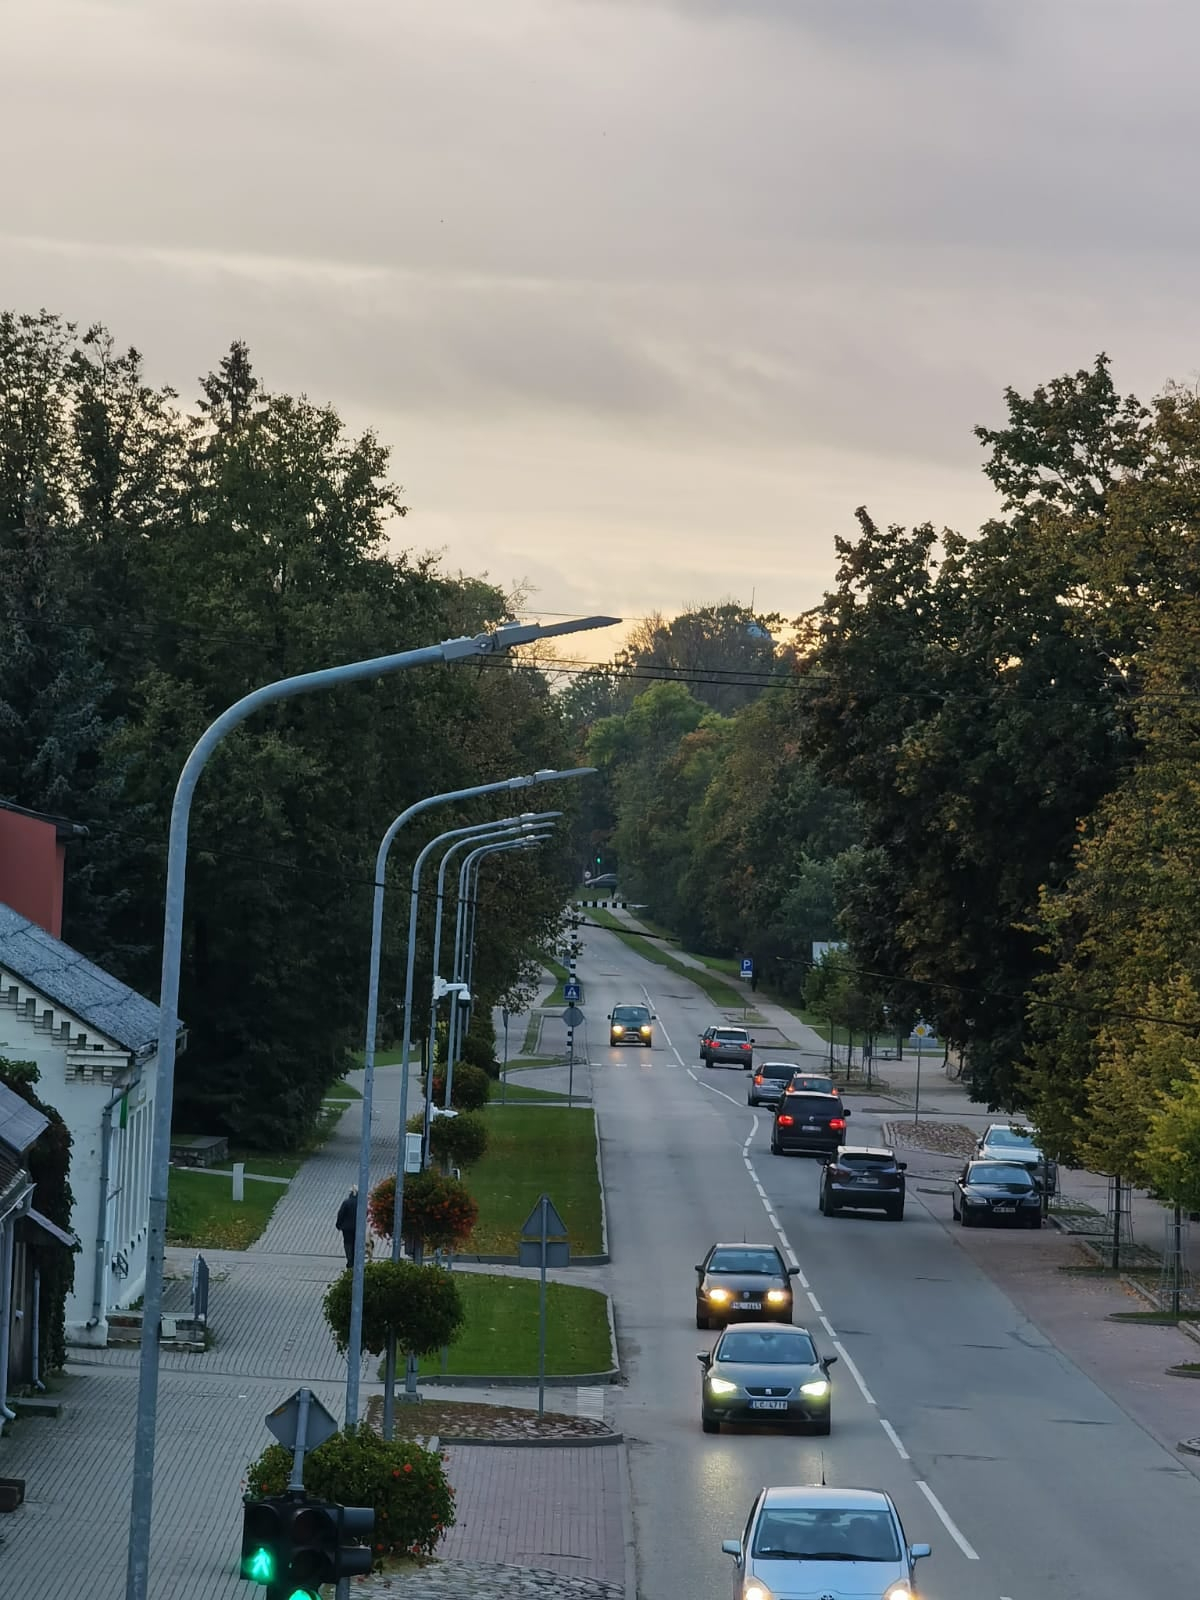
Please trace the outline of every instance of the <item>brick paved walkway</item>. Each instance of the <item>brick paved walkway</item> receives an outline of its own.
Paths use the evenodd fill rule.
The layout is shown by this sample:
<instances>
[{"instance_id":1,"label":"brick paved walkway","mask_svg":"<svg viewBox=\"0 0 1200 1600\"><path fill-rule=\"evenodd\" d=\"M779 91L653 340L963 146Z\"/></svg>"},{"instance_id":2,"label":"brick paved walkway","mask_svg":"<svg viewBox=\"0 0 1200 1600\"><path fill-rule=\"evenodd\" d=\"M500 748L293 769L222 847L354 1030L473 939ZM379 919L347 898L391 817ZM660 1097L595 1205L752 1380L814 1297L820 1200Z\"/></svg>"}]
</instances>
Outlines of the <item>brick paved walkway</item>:
<instances>
[{"instance_id":1,"label":"brick paved walkway","mask_svg":"<svg viewBox=\"0 0 1200 1600\"><path fill-rule=\"evenodd\" d=\"M292 1181L253 1252L210 1252L212 1348L204 1354L161 1353L151 1594L158 1600L245 1600L249 1592L235 1573L246 1465L270 1442L263 1417L300 1384L308 1385L335 1417L343 1415L345 1370L320 1311L322 1295L345 1261L334 1221L339 1203L356 1179L361 1109L356 1101L343 1115L333 1135ZM58 1600L75 1593L115 1600L123 1593L138 1351L119 1348L74 1352L60 1390L66 1409L60 1420L22 1419L0 1443L0 1475L26 1478L26 1504L0 1521L0 1594L27 1600ZM465 1597L602 1594L597 1589L518 1589L492 1576L470 1576L471 1563L527 1562L565 1577L619 1581L624 1455L618 1447L529 1451L458 1447L451 1462L462 1525L452 1534ZM400 1089L398 1068L377 1071L371 1151L372 1182L395 1168ZM509 1405L536 1404L536 1392L510 1388L464 1391L438 1386L438 1398L466 1397ZM567 1387L554 1393L555 1409L593 1414L596 1396ZM373 1356L363 1362L363 1398L381 1392ZM186 1277L193 1251L170 1251L167 1271ZM495 1457L521 1457L518 1471L497 1476ZM187 1303L184 1285L171 1283L168 1305ZM409 1109L420 1109L420 1091L412 1090Z\"/></svg>"}]
</instances>

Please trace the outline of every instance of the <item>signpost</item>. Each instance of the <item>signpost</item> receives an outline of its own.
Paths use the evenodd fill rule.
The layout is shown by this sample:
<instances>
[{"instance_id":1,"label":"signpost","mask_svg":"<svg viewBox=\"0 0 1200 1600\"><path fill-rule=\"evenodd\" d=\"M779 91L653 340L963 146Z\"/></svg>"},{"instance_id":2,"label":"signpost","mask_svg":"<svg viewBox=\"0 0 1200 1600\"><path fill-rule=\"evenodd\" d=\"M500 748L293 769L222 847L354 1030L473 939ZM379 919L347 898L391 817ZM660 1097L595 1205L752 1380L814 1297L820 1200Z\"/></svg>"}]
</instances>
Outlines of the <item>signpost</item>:
<instances>
[{"instance_id":1,"label":"signpost","mask_svg":"<svg viewBox=\"0 0 1200 1600\"><path fill-rule=\"evenodd\" d=\"M508 1041L510 1014L509 1009L505 1006L502 1010L503 1036L503 1057L501 1079L502 1088L501 1103L506 1103L507 1085Z\"/></svg>"},{"instance_id":2,"label":"signpost","mask_svg":"<svg viewBox=\"0 0 1200 1600\"><path fill-rule=\"evenodd\" d=\"M568 1031L569 1074L568 1083L568 1109L573 1104L574 1036L574 1030L584 1023L585 1017L583 1012L576 1005L572 1004L563 1012L563 1019Z\"/></svg>"},{"instance_id":3,"label":"signpost","mask_svg":"<svg viewBox=\"0 0 1200 1600\"><path fill-rule=\"evenodd\" d=\"M922 1020L913 1027L912 1036L916 1039L917 1047L917 1068L916 1091L914 1110L914 1125L919 1122L920 1093L921 1089L921 1068L923 1044L927 1040L932 1040L935 1036L933 1028Z\"/></svg>"},{"instance_id":4,"label":"signpost","mask_svg":"<svg viewBox=\"0 0 1200 1600\"><path fill-rule=\"evenodd\" d=\"M518 1261L521 1266L538 1266L540 1271L539 1320L539 1367L538 1416L544 1415L546 1344L547 1269L565 1267L570 1264L570 1251L567 1227L548 1196L543 1193L523 1225L518 1246Z\"/></svg>"},{"instance_id":5,"label":"signpost","mask_svg":"<svg viewBox=\"0 0 1200 1600\"><path fill-rule=\"evenodd\" d=\"M578 1003L581 998L581 985L576 981L569 981L564 984L563 988L564 998L567 1004L572 1006Z\"/></svg>"}]
</instances>

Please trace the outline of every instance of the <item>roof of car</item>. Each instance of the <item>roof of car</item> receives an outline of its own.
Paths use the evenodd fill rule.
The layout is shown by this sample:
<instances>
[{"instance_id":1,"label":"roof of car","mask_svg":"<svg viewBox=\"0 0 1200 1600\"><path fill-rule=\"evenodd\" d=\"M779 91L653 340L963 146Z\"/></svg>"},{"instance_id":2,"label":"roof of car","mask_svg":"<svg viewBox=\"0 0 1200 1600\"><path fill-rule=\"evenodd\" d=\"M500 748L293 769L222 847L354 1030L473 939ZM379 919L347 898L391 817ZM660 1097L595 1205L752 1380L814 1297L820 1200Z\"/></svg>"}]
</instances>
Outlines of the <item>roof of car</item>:
<instances>
[{"instance_id":1,"label":"roof of car","mask_svg":"<svg viewBox=\"0 0 1200 1600\"><path fill-rule=\"evenodd\" d=\"M842 1145L839 1156L868 1155L877 1156L894 1159L896 1152L892 1149L885 1147L862 1146L852 1145Z\"/></svg>"},{"instance_id":2,"label":"roof of car","mask_svg":"<svg viewBox=\"0 0 1200 1600\"><path fill-rule=\"evenodd\" d=\"M826 1506L850 1509L892 1509L891 1499L884 1491L872 1489L845 1488L834 1485L810 1485L770 1486L764 1490L764 1503L772 1506L797 1508Z\"/></svg>"},{"instance_id":3,"label":"roof of car","mask_svg":"<svg viewBox=\"0 0 1200 1600\"><path fill-rule=\"evenodd\" d=\"M778 1246L771 1244L741 1241L722 1241L714 1244L711 1250L733 1249L751 1251L769 1251L779 1255Z\"/></svg>"},{"instance_id":4,"label":"roof of car","mask_svg":"<svg viewBox=\"0 0 1200 1600\"><path fill-rule=\"evenodd\" d=\"M803 1089L798 1090L790 1089L786 1093L798 1096L803 1096L811 1098L818 1098L826 1100L837 1100L840 1104L840 1096L835 1093L826 1093L822 1091Z\"/></svg>"},{"instance_id":5,"label":"roof of car","mask_svg":"<svg viewBox=\"0 0 1200 1600\"><path fill-rule=\"evenodd\" d=\"M1033 1139L1036 1135L1034 1129L1017 1125L996 1123L988 1126L984 1136L985 1140L994 1133L1000 1132Z\"/></svg>"}]
</instances>

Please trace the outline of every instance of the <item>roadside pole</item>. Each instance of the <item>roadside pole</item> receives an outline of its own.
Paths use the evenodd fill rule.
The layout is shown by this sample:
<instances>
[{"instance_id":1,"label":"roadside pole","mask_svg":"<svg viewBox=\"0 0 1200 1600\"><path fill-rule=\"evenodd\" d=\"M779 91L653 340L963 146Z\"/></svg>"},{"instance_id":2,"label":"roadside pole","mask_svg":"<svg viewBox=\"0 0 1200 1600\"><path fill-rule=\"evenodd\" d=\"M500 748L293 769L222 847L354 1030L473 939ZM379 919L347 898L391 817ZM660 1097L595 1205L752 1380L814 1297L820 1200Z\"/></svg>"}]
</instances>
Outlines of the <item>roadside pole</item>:
<instances>
[{"instance_id":1,"label":"roadside pole","mask_svg":"<svg viewBox=\"0 0 1200 1600\"><path fill-rule=\"evenodd\" d=\"M916 1088L914 1111L914 1126L919 1122L919 1118L923 1036L918 1033L917 1044L917 1065Z\"/></svg>"},{"instance_id":2,"label":"roadside pole","mask_svg":"<svg viewBox=\"0 0 1200 1600\"><path fill-rule=\"evenodd\" d=\"M503 1055L501 1079L502 1090L501 1099L502 1104L506 1104L507 1092L508 1038L510 1014L506 1006L502 1011L503 1035Z\"/></svg>"},{"instance_id":3,"label":"roadside pole","mask_svg":"<svg viewBox=\"0 0 1200 1600\"><path fill-rule=\"evenodd\" d=\"M538 1416L544 1416L546 1351L547 1341L547 1271L549 1267L561 1268L570 1265L570 1248L566 1226L549 1197L544 1192L523 1225L518 1245L518 1258L520 1266L538 1266L540 1270Z\"/></svg>"}]
</instances>

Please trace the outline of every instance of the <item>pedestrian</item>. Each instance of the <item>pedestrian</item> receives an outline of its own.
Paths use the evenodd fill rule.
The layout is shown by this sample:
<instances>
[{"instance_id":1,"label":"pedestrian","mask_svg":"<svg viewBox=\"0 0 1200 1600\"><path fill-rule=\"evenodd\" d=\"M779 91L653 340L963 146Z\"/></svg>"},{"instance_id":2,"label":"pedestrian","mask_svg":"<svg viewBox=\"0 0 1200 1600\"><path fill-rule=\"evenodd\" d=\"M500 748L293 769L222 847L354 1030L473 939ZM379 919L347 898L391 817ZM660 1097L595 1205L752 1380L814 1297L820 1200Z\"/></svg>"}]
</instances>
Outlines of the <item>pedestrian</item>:
<instances>
[{"instance_id":1,"label":"pedestrian","mask_svg":"<svg viewBox=\"0 0 1200 1600\"><path fill-rule=\"evenodd\" d=\"M353 1264L357 1216L357 1203L358 1191L356 1186L351 1188L348 1195L342 1202L337 1214L336 1226L343 1238L347 1268Z\"/></svg>"}]
</instances>

